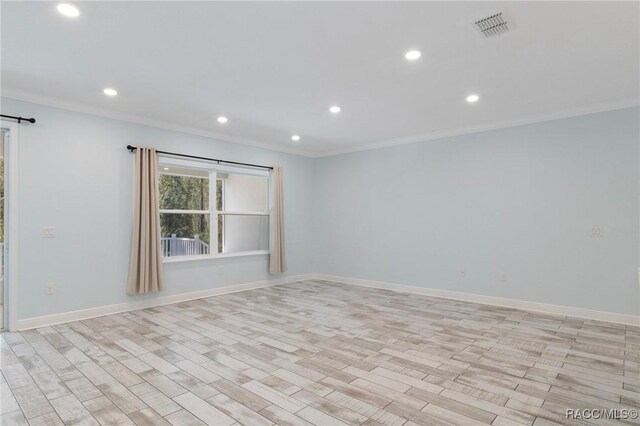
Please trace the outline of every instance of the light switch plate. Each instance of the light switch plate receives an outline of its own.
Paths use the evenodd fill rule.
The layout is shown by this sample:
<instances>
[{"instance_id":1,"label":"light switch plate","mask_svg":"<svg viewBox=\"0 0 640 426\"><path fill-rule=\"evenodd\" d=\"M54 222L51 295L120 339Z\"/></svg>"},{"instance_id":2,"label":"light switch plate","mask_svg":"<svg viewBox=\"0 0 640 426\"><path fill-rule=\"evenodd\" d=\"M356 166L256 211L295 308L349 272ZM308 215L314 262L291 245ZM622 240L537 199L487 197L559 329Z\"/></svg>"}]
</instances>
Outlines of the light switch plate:
<instances>
[{"instance_id":1,"label":"light switch plate","mask_svg":"<svg viewBox=\"0 0 640 426\"><path fill-rule=\"evenodd\" d=\"M45 227L43 228L42 237L45 238L55 238L56 236L56 228L54 227Z\"/></svg>"}]
</instances>

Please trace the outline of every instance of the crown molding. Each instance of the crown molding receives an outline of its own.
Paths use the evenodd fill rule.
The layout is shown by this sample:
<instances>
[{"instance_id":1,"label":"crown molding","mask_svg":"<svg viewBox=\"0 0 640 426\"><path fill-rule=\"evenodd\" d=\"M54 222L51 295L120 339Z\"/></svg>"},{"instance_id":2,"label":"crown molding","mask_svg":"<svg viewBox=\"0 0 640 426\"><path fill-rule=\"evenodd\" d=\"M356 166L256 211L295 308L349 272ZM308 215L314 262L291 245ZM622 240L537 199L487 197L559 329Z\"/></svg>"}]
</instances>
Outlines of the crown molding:
<instances>
[{"instance_id":1,"label":"crown molding","mask_svg":"<svg viewBox=\"0 0 640 426\"><path fill-rule=\"evenodd\" d=\"M126 114L107 109L91 107L85 104L72 102L57 98L47 97L10 89L3 89L1 96L7 98L68 110L141 125L205 137L223 142L234 143L274 151L314 158L319 158L423 142L445 138L520 126L561 119L640 106L640 98L629 98L624 100L574 108L552 113L528 116L520 119L496 122L472 126L450 129L402 138L385 140L369 143L353 145L340 149L324 151L314 151L276 145L243 138L231 137L207 130L196 128L136 115Z\"/></svg>"},{"instance_id":2,"label":"crown molding","mask_svg":"<svg viewBox=\"0 0 640 426\"><path fill-rule=\"evenodd\" d=\"M308 157L316 157L316 153L305 150L288 147L285 147L244 138L232 137L207 130L154 119L142 116L122 113L108 109L92 107L88 105L56 98L41 96L30 93L8 89L2 89L1 97L67 110L140 125L199 136L214 139L218 141L239 144L263 149Z\"/></svg>"},{"instance_id":3,"label":"crown molding","mask_svg":"<svg viewBox=\"0 0 640 426\"><path fill-rule=\"evenodd\" d=\"M629 98L624 100L570 109L552 113L530 116L520 119L489 123L480 125L458 128L402 138L387 140L371 143L356 145L342 149L320 152L314 157L326 157L403 145L423 142L445 138L520 126L561 119L640 106L640 98Z\"/></svg>"}]
</instances>

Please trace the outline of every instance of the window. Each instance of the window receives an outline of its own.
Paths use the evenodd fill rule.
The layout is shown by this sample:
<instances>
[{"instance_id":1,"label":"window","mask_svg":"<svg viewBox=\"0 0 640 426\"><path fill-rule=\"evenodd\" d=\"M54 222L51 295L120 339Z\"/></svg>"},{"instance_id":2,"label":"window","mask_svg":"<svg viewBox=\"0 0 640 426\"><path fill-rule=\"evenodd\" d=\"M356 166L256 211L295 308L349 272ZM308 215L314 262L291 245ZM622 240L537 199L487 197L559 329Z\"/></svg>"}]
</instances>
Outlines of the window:
<instances>
[{"instance_id":1,"label":"window","mask_svg":"<svg viewBox=\"0 0 640 426\"><path fill-rule=\"evenodd\" d=\"M214 256L223 254L267 252L269 245L269 220L268 205L269 183L267 171L229 167L216 165L212 168L209 164L166 158L161 158L159 180L160 196L161 249L163 257Z\"/></svg>"}]
</instances>

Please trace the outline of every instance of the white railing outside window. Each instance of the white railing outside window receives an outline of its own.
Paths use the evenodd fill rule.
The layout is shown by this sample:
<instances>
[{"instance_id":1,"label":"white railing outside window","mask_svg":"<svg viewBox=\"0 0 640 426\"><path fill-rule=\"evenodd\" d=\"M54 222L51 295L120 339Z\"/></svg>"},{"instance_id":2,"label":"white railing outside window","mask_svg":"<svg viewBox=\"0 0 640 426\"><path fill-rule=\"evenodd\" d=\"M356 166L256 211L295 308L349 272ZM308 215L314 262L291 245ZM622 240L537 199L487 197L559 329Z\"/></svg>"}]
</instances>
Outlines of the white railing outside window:
<instances>
[{"instance_id":1,"label":"white railing outside window","mask_svg":"<svg viewBox=\"0 0 640 426\"><path fill-rule=\"evenodd\" d=\"M192 238L177 238L175 233L170 237L165 237L161 238L161 248L163 257L184 256L197 255L210 254L210 249L209 245L199 239L199 235Z\"/></svg>"}]
</instances>

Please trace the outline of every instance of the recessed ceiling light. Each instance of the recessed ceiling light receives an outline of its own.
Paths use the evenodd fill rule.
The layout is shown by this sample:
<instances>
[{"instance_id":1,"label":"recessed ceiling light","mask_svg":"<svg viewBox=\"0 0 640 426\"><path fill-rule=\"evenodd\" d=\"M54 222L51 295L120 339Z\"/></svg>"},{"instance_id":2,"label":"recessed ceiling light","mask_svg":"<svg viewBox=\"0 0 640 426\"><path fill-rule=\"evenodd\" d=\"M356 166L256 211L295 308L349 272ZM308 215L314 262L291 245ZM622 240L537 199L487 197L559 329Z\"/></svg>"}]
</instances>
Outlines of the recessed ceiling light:
<instances>
[{"instance_id":1,"label":"recessed ceiling light","mask_svg":"<svg viewBox=\"0 0 640 426\"><path fill-rule=\"evenodd\" d=\"M421 52L418 50L412 49L414 50L410 50L405 53L405 57L407 60L414 61L420 58L421 56Z\"/></svg>"},{"instance_id":2,"label":"recessed ceiling light","mask_svg":"<svg viewBox=\"0 0 640 426\"><path fill-rule=\"evenodd\" d=\"M78 8L75 6L71 4L67 3L58 3L57 8L58 12L65 16L74 18L79 16L80 12Z\"/></svg>"},{"instance_id":3,"label":"recessed ceiling light","mask_svg":"<svg viewBox=\"0 0 640 426\"><path fill-rule=\"evenodd\" d=\"M111 97L115 96L118 94L117 90L116 90L112 88L105 88L103 91L104 94Z\"/></svg>"},{"instance_id":4,"label":"recessed ceiling light","mask_svg":"<svg viewBox=\"0 0 640 426\"><path fill-rule=\"evenodd\" d=\"M474 103L478 101L479 100L479 96L475 94L471 94L467 96L466 101L470 103Z\"/></svg>"},{"instance_id":5,"label":"recessed ceiling light","mask_svg":"<svg viewBox=\"0 0 640 426\"><path fill-rule=\"evenodd\" d=\"M219 116L217 119L218 122L222 124L224 124L228 122L228 118L225 116Z\"/></svg>"},{"instance_id":6,"label":"recessed ceiling light","mask_svg":"<svg viewBox=\"0 0 640 426\"><path fill-rule=\"evenodd\" d=\"M165 167L164 166L163 170L167 171L171 169L169 167Z\"/></svg>"},{"instance_id":7,"label":"recessed ceiling light","mask_svg":"<svg viewBox=\"0 0 640 426\"><path fill-rule=\"evenodd\" d=\"M297 142L298 141L302 138L300 136L296 134L297 135L292 135L291 138L292 140Z\"/></svg>"},{"instance_id":8,"label":"recessed ceiling light","mask_svg":"<svg viewBox=\"0 0 640 426\"><path fill-rule=\"evenodd\" d=\"M334 114L336 114L340 112L341 111L341 107L334 105L329 108L329 111Z\"/></svg>"}]
</instances>

